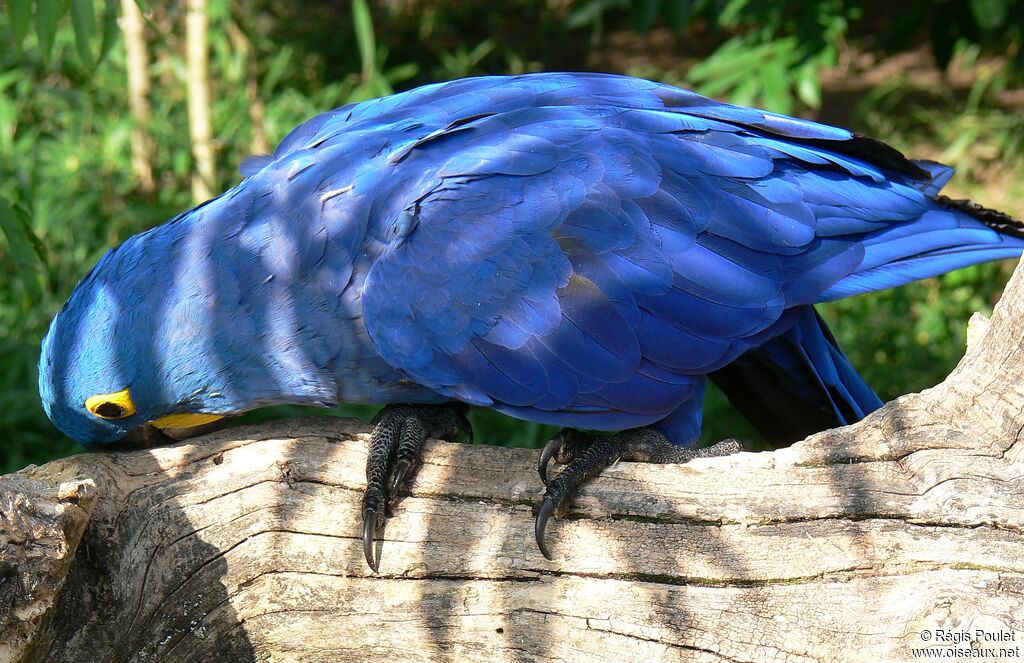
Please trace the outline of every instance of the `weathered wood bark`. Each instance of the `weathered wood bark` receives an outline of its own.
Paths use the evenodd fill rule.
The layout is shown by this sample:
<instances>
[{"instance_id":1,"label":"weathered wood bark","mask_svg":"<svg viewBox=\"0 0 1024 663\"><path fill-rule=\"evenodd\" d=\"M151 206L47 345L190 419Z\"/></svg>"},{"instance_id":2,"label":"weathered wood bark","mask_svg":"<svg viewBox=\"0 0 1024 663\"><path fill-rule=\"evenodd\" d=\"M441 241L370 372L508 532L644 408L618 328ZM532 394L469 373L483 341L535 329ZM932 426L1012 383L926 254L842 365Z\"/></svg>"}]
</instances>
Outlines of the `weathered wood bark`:
<instances>
[{"instance_id":1,"label":"weathered wood bark","mask_svg":"<svg viewBox=\"0 0 1024 663\"><path fill-rule=\"evenodd\" d=\"M919 646L947 646L965 632L1002 661L1000 650L1024 647L1024 354L1024 271L1019 269L991 322L976 316L966 357L943 385L898 399L857 425L816 435L785 450L663 466L623 463L584 488L572 511L550 529L555 562L544 561L532 540L532 510L540 493L535 451L432 443L410 494L400 501L384 535L380 575L371 575L362 559L358 524L367 428L358 422L324 418L221 431L174 447L122 454L83 454L0 479L0 660L57 661L359 660L565 661L683 660L912 661Z\"/></svg>"}]
</instances>

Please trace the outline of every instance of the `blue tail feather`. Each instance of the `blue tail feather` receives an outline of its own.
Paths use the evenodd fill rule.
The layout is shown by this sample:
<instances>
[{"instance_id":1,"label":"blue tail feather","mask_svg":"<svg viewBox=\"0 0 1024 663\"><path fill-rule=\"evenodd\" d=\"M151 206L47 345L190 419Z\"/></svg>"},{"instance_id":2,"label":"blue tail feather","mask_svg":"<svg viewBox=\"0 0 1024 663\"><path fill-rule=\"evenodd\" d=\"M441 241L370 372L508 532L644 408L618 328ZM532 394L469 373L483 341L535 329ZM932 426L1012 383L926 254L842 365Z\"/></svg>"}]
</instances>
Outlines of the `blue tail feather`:
<instances>
[{"instance_id":1,"label":"blue tail feather","mask_svg":"<svg viewBox=\"0 0 1024 663\"><path fill-rule=\"evenodd\" d=\"M725 368L711 374L712 379L728 397L731 403L773 444L791 442L818 431L855 422L881 406L882 402L851 365L825 324L811 305L791 310L795 322L788 331L747 352Z\"/></svg>"},{"instance_id":2,"label":"blue tail feather","mask_svg":"<svg viewBox=\"0 0 1024 663\"><path fill-rule=\"evenodd\" d=\"M927 195L934 196L944 187L953 176L955 172L954 168L944 164L929 160L912 160L916 165L929 173L932 179L928 180L921 180L920 190Z\"/></svg>"},{"instance_id":3,"label":"blue tail feather","mask_svg":"<svg viewBox=\"0 0 1024 663\"><path fill-rule=\"evenodd\" d=\"M891 288L967 266L992 260L1019 257L1024 250L1024 238L1021 224L1006 215L981 208L968 201L935 200L934 207L913 221L892 225L862 236L860 241L865 254L858 268L815 297L816 302L828 301L863 293Z\"/></svg>"}]
</instances>

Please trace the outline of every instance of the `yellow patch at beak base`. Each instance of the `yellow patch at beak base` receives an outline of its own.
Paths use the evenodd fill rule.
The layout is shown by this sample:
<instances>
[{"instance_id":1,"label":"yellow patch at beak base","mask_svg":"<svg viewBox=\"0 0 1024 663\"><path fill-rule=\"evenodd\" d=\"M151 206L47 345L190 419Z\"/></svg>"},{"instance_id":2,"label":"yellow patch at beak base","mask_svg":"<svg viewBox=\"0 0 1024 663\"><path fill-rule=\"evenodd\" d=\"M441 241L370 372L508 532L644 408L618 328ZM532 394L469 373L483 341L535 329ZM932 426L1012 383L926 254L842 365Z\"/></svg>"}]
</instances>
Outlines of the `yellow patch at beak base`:
<instances>
[{"instance_id":1,"label":"yellow patch at beak base","mask_svg":"<svg viewBox=\"0 0 1024 663\"><path fill-rule=\"evenodd\" d=\"M103 419L121 419L135 414L136 408L130 396L129 387L116 392L91 396L85 402L85 407L92 414Z\"/></svg>"},{"instance_id":2,"label":"yellow patch at beak base","mask_svg":"<svg viewBox=\"0 0 1024 663\"><path fill-rule=\"evenodd\" d=\"M193 414L185 413L183 414L173 414L162 417L150 422L153 425L162 429L185 428L190 428L208 424L223 418L221 415L197 413Z\"/></svg>"}]
</instances>

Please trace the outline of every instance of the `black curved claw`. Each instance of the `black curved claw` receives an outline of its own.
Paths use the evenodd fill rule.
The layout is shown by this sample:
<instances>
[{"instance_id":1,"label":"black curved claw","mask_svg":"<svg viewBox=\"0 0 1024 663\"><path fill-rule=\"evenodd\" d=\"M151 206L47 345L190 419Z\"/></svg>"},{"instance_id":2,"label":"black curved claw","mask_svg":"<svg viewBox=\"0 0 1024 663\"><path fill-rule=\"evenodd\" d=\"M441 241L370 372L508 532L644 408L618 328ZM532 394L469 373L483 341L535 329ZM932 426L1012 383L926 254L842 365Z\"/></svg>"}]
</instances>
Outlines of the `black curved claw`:
<instances>
[{"instance_id":1,"label":"black curved claw","mask_svg":"<svg viewBox=\"0 0 1024 663\"><path fill-rule=\"evenodd\" d=\"M392 479L389 490L393 493L395 491L403 484L413 464L414 463L410 460L404 458L398 460L395 465Z\"/></svg>"},{"instance_id":2,"label":"black curved claw","mask_svg":"<svg viewBox=\"0 0 1024 663\"><path fill-rule=\"evenodd\" d=\"M378 528L383 526L394 494L411 476L418 465L422 447L428 436L452 440L461 432L472 436L471 426L465 414L466 405L460 404L426 405L408 405L396 404L385 407L373 420L374 428L370 441L366 469L367 485L363 499L363 524L362 535L364 556L374 574L378 571L380 560L374 555L374 536Z\"/></svg>"},{"instance_id":3,"label":"black curved claw","mask_svg":"<svg viewBox=\"0 0 1024 663\"><path fill-rule=\"evenodd\" d=\"M699 457L710 457L728 455L742 450L742 445L737 440L725 440L704 450L674 445L661 433L650 428L637 428L606 437L596 437L566 428L545 445L538 462L538 471L547 488L535 521L535 538L540 551L550 561L552 557L544 542L545 528L555 511L574 496L581 485L620 460L660 463L684 463ZM547 478L547 467L552 457L567 465L549 482Z\"/></svg>"},{"instance_id":4,"label":"black curved claw","mask_svg":"<svg viewBox=\"0 0 1024 663\"><path fill-rule=\"evenodd\" d=\"M544 536L547 523L556 508L553 500L549 497L545 497L543 500L535 521L535 536L538 547L545 558L550 561L554 559L546 546Z\"/></svg>"},{"instance_id":5,"label":"black curved claw","mask_svg":"<svg viewBox=\"0 0 1024 663\"><path fill-rule=\"evenodd\" d=\"M538 463L538 472L543 484L548 485L547 468L550 461L561 449L564 439L562 435L558 434L548 441L542 449Z\"/></svg>"},{"instance_id":6,"label":"black curved claw","mask_svg":"<svg viewBox=\"0 0 1024 663\"><path fill-rule=\"evenodd\" d=\"M371 509L365 510L363 529L363 550L365 558L369 566L374 573L378 573L379 564L379 560L375 560L374 551L374 535L377 524L377 514Z\"/></svg>"}]
</instances>

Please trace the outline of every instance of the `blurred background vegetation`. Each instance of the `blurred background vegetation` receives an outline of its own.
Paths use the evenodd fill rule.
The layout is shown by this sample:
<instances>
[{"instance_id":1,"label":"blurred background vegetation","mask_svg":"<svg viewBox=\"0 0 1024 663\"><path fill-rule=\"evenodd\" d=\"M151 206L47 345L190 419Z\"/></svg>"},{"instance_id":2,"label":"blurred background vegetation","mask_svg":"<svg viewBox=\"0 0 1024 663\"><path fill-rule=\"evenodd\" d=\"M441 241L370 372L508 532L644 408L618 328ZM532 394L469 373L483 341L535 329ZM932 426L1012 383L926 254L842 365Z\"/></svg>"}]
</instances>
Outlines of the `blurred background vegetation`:
<instances>
[{"instance_id":1,"label":"blurred background vegetation","mask_svg":"<svg viewBox=\"0 0 1024 663\"><path fill-rule=\"evenodd\" d=\"M471 75L553 70L598 70L632 74L679 84L719 98L835 123L884 139L907 153L955 164L959 172L949 191L1024 218L1024 47L1024 0L967 0L883 2L872 0L513 0L497 3L421 0L283 2L279 0L0 0L0 440L0 473L78 450L49 424L40 407L36 386L37 349L48 322L83 275L106 249L239 181L236 166L250 153L267 153L292 127L320 111L425 83ZM821 307L854 363L885 400L940 382L963 353L966 320L973 310L990 311L1014 265L1005 263L978 266L896 290ZM520 445L542 444L549 429L478 412L476 439ZM706 403L707 439L736 435L755 439L717 392ZM296 408L280 408L250 418L297 413Z\"/></svg>"}]
</instances>

